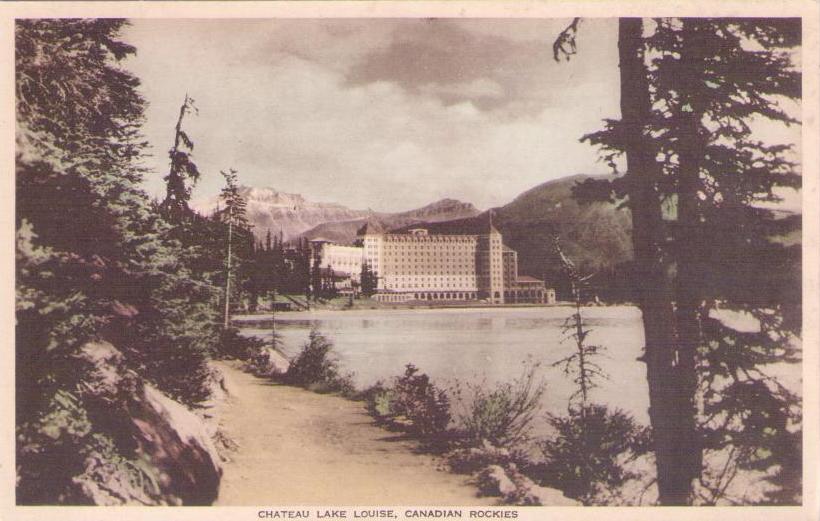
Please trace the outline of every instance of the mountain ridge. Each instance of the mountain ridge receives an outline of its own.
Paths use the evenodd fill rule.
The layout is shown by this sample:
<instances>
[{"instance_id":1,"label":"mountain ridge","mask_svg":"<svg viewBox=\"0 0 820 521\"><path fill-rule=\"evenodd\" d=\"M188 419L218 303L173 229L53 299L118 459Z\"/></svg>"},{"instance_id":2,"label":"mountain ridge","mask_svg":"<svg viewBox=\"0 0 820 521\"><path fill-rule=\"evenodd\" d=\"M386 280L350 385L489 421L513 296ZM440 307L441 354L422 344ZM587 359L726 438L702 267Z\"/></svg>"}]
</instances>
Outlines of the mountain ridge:
<instances>
[{"instance_id":1,"label":"mountain ridge","mask_svg":"<svg viewBox=\"0 0 820 521\"><path fill-rule=\"evenodd\" d=\"M338 203L318 202L312 201L299 194L278 191L269 187L239 186L239 193L244 197L247 204L247 216L257 237L262 238L269 230L275 234L282 233L284 240L292 240L301 237L315 238L321 236L338 242L349 243L355 236L355 230L369 218L383 221L390 227L417 222L447 220L475 215L481 212L473 204L450 198L444 198L416 209L399 212L377 212L370 210L352 209ZM191 206L196 210L206 215L211 213L219 206L219 195L195 201Z\"/></svg>"}]
</instances>

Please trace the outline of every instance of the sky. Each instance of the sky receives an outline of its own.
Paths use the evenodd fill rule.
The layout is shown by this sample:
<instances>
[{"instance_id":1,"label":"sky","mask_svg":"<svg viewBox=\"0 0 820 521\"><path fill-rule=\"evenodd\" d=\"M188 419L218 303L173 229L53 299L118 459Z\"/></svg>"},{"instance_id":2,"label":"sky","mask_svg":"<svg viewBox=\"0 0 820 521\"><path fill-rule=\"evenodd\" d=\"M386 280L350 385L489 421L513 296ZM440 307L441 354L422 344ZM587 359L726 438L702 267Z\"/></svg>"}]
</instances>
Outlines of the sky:
<instances>
[{"instance_id":1,"label":"sky","mask_svg":"<svg viewBox=\"0 0 820 521\"><path fill-rule=\"evenodd\" d=\"M603 118L619 118L616 19L583 19L578 34L578 53L570 61L554 62L551 44L570 19L301 19L167 20L135 19L122 37L138 50L124 65L142 80L141 91L147 101L145 135L151 146L146 187L151 195L162 196L179 107L187 92L195 101L199 114L187 116L182 126L195 144L194 159L203 175L193 194L195 201L216 195L223 181L218 171L235 168L242 184L301 194L312 201L335 202L352 208L402 212L447 197L469 202L482 209L506 204L522 192L543 182L579 173L602 174L610 172L593 147L578 140L585 134L601 129Z\"/></svg>"},{"instance_id":2,"label":"sky","mask_svg":"<svg viewBox=\"0 0 820 521\"><path fill-rule=\"evenodd\" d=\"M448 197L470 202L482 209L505 204L522 192L545 181L579 173L608 173L608 168L597 160L595 149L578 141L583 134L599 129L602 118L618 116L616 24L613 20L589 20L581 26L579 54L568 62L554 62L551 41L570 20L338 19L272 20L134 20L122 37L138 49L125 65L142 80L141 91L147 100L145 135L151 145L146 189L153 195L161 195L179 107L187 93L194 99L200 114L186 118L183 126L195 144L194 158L204 176L194 190L194 200L216 195L223 181L218 171L235 167L243 184L301 194L310 200L341 203L352 208L399 212Z\"/></svg>"}]
</instances>

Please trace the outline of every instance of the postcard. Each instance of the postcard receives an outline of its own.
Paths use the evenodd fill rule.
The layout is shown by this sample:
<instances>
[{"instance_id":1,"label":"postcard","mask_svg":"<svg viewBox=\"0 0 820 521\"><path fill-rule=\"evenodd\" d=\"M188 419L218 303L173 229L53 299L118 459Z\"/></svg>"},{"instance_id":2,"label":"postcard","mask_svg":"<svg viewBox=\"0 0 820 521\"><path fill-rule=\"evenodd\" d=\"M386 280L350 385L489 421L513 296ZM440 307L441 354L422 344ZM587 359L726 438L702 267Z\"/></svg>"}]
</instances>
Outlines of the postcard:
<instances>
[{"instance_id":1,"label":"postcard","mask_svg":"<svg viewBox=\"0 0 820 521\"><path fill-rule=\"evenodd\" d=\"M3 26L4 179L7 307L4 316L2 489L3 519L284 519L317 520L516 519L818 519L818 3L781 2L278 2L11 2L0 6Z\"/></svg>"}]
</instances>

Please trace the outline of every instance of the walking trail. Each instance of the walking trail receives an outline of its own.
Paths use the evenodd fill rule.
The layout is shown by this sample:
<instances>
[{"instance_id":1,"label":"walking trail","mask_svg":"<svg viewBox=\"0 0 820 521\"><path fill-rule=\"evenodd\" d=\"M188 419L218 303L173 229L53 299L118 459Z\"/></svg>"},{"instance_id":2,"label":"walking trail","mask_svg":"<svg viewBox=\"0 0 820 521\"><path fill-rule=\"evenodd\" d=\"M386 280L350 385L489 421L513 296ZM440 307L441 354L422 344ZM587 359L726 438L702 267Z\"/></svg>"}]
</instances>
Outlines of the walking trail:
<instances>
[{"instance_id":1,"label":"walking trail","mask_svg":"<svg viewBox=\"0 0 820 521\"><path fill-rule=\"evenodd\" d=\"M464 506L496 504L495 499L476 497L476 488L468 484L466 476L454 475L440 468L442 463L430 455L413 453L416 443L375 426L361 404L333 396L321 395L297 388L275 384L243 372L235 365L220 362L230 396L218 412L221 426L238 445L238 449L230 454L231 461L226 462L217 505L372 505Z\"/></svg>"}]
</instances>

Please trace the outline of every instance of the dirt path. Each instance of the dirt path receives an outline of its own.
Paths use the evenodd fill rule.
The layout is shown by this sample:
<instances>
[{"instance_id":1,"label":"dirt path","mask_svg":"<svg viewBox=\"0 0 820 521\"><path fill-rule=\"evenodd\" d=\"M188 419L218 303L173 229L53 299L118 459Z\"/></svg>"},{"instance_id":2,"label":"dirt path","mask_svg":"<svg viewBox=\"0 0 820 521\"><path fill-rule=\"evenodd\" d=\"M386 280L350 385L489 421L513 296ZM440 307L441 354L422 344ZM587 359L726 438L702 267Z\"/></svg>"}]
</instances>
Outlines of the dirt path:
<instances>
[{"instance_id":1,"label":"dirt path","mask_svg":"<svg viewBox=\"0 0 820 521\"><path fill-rule=\"evenodd\" d=\"M225 465L218 505L490 505L495 503L494 498L478 498L474 487L466 483L467 478L442 471L434 457L413 453L414 443L373 425L361 404L332 396L320 395L296 388L273 384L238 370L235 366L221 363L231 396L220 409L220 425L240 445Z\"/></svg>"}]
</instances>

